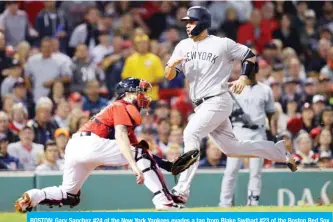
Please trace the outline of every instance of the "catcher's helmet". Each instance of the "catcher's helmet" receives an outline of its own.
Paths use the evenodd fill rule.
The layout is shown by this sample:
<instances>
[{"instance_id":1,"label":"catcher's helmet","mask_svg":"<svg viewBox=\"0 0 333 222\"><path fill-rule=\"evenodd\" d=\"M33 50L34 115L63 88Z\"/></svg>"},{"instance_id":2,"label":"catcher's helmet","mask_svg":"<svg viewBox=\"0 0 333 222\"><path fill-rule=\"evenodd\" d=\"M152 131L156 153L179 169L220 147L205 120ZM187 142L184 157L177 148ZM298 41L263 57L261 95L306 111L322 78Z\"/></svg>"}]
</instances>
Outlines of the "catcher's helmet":
<instances>
[{"instance_id":1,"label":"catcher's helmet","mask_svg":"<svg viewBox=\"0 0 333 222\"><path fill-rule=\"evenodd\" d=\"M137 78L130 77L125 79L118 83L116 87L116 91L118 95L117 100L118 100L124 97L126 92L136 93L137 95L137 105L141 108L147 108L151 102L151 98L145 94L150 91L151 91L152 87L152 86L148 81Z\"/></svg>"},{"instance_id":2,"label":"catcher's helmet","mask_svg":"<svg viewBox=\"0 0 333 222\"><path fill-rule=\"evenodd\" d=\"M198 35L203 31L211 27L211 15L209 11L205 8L201 6L193 6L187 10L187 14L186 17L182 18L181 21L198 21L198 23L195 28L191 31L191 35L193 36L197 36Z\"/></svg>"}]
</instances>

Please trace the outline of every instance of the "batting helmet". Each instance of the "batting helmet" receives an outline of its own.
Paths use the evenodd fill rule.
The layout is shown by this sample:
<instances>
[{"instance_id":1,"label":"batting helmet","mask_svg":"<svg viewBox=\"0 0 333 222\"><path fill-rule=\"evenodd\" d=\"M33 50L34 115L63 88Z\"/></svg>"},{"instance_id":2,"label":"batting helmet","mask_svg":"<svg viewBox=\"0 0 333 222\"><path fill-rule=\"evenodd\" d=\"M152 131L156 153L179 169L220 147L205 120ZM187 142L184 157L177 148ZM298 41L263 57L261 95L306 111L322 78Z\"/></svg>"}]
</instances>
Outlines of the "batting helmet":
<instances>
[{"instance_id":1,"label":"batting helmet","mask_svg":"<svg viewBox=\"0 0 333 222\"><path fill-rule=\"evenodd\" d=\"M195 28L191 31L191 35L193 36L197 36L198 35L203 31L211 27L211 15L207 9L201 6L193 6L187 10L187 14L186 17L182 18L181 21L198 21L198 23Z\"/></svg>"}]
</instances>

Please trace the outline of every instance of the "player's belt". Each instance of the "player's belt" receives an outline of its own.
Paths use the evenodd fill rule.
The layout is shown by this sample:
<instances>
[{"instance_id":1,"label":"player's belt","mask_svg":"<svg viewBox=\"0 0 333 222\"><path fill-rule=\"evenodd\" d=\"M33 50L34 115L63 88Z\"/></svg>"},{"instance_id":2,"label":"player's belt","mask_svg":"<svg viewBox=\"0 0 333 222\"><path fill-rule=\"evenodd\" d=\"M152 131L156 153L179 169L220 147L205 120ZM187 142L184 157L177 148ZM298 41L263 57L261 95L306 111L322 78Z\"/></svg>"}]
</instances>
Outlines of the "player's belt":
<instances>
[{"instance_id":1,"label":"player's belt","mask_svg":"<svg viewBox=\"0 0 333 222\"><path fill-rule=\"evenodd\" d=\"M205 97L201 99L195 100L192 102L197 106L199 106L201 104L205 101L211 98L212 98L216 96L207 96L209 97Z\"/></svg>"},{"instance_id":2,"label":"player's belt","mask_svg":"<svg viewBox=\"0 0 333 222\"><path fill-rule=\"evenodd\" d=\"M80 131L79 136L91 136L92 134L92 132L81 132Z\"/></svg>"}]
</instances>

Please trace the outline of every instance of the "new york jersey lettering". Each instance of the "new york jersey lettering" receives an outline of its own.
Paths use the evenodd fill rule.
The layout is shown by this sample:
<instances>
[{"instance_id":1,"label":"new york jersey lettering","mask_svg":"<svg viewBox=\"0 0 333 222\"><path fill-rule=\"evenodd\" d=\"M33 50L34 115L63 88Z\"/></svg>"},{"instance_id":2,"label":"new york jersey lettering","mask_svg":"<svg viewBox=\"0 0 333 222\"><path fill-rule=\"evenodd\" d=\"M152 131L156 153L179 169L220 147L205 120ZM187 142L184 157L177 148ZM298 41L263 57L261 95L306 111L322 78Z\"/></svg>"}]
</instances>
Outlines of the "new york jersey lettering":
<instances>
[{"instance_id":1,"label":"new york jersey lettering","mask_svg":"<svg viewBox=\"0 0 333 222\"><path fill-rule=\"evenodd\" d=\"M218 57L218 56L213 54L209 52L205 52L189 51L191 52L187 52L186 57L186 62L193 60L196 60L207 61L213 64L215 64L216 60Z\"/></svg>"}]
</instances>

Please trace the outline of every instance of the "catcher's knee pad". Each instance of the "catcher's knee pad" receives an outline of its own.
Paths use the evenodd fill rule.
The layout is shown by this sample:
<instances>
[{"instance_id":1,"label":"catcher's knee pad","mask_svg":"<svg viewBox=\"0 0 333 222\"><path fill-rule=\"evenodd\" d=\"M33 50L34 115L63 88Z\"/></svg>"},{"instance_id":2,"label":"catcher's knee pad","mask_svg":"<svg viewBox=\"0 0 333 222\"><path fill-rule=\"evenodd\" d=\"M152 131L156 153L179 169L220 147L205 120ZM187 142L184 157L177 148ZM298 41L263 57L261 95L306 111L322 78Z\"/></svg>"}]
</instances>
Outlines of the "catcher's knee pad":
<instances>
[{"instance_id":1,"label":"catcher's knee pad","mask_svg":"<svg viewBox=\"0 0 333 222\"><path fill-rule=\"evenodd\" d=\"M171 195L165 183L163 175L154 159L150 153L145 149L137 148L135 154L135 160L140 170L144 173L146 177L150 177L149 180L146 180L145 184L154 194L154 196L159 194L164 193L167 198L171 200Z\"/></svg>"},{"instance_id":2,"label":"catcher's knee pad","mask_svg":"<svg viewBox=\"0 0 333 222\"><path fill-rule=\"evenodd\" d=\"M79 193L75 195L73 194L67 193L67 198L65 198L61 200L55 200L45 199L38 204L42 205L46 205L50 207L51 209L54 206L58 206L60 207L66 205L71 207L72 208L76 206L80 203L80 190Z\"/></svg>"}]
</instances>

